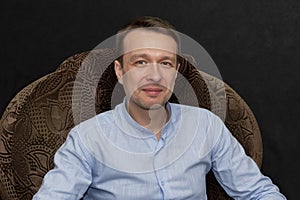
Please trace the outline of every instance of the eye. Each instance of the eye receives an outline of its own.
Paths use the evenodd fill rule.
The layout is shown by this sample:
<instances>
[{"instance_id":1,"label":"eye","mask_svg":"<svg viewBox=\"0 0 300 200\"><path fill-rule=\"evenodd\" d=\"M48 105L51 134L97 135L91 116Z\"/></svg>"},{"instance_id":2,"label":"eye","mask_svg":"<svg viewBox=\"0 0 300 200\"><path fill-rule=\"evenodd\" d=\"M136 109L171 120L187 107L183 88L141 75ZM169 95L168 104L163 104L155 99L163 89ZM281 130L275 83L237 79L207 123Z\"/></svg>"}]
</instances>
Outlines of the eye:
<instances>
[{"instance_id":1,"label":"eye","mask_svg":"<svg viewBox=\"0 0 300 200\"><path fill-rule=\"evenodd\" d=\"M144 60L139 60L134 63L136 66L143 66L147 64L148 63Z\"/></svg>"},{"instance_id":2,"label":"eye","mask_svg":"<svg viewBox=\"0 0 300 200\"><path fill-rule=\"evenodd\" d=\"M172 63L167 61L164 61L160 63L162 66L169 67L173 67L173 64Z\"/></svg>"}]
</instances>

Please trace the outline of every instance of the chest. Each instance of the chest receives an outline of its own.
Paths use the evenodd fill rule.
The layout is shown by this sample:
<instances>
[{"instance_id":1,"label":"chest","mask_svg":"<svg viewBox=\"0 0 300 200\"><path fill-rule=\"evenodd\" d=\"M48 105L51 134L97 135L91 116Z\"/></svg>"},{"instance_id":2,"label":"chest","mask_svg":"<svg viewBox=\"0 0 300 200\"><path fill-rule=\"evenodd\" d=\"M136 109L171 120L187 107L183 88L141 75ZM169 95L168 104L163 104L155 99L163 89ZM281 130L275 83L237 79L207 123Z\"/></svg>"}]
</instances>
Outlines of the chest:
<instances>
[{"instance_id":1,"label":"chest","mask_svg":"<svg viewBox=\"0 0 300 200\"><path fill-rule=\"evenodd\" d=\"M159 165L160 168L155 168L151 171L140 173L129 173L108 167L99 162L96 165L93 170L94 176L92 184L87 194L92 199L128 199L132 200L137 199L206 199L206 184L205 177L210 168L210 164L209 157L205 157L200 159L195 155L191 149L172 163L166 163L166 165ZM153 166L155 166L156 157L154 155L153 160Z\"/></svg>"}]
</instances>

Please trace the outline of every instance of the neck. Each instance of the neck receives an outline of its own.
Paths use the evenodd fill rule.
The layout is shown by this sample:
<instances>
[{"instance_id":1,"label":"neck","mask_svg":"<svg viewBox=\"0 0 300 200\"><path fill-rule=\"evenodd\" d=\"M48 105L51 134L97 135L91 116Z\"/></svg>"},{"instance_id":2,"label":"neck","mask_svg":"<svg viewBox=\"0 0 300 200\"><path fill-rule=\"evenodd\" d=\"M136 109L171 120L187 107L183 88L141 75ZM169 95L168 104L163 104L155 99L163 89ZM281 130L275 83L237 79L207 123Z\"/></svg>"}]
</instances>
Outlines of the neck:
<instances>
[{"instance_id":1,"label":"neck","mask_svg":"<svg viewBox=\"0 0 300 200\"><path fill-rule=\"evenodd\" d=\"M158 140L160 139L161 131L163 127L169 119L169 115L168 111L165 106L161 106L154 108L149 109L145 109L138 107L133 106L128 103L127 103L126 107L128 111L128 112L135 121L142 126L148 129L155 134L156 134Z\"/></svg>"}]
</instances>

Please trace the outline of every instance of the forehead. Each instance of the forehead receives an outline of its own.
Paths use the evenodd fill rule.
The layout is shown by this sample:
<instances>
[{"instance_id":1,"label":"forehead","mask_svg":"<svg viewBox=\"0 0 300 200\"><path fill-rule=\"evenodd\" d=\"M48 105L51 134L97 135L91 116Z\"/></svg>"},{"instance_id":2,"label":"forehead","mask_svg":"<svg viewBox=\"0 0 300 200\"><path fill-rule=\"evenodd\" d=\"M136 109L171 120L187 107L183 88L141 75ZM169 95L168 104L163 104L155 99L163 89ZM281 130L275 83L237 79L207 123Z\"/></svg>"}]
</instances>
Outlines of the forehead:
<instances>
[{"instance_id":1,"label":"forehead","mask_svg":"<svg viewBox=\"0 0 300 200\"><path fill-rule=\"evenodd\" d=\"M131 51L125 54L124 53L123 59L125 60L129 60L134 61L142 58L151 60L152 59L164 60L168 60L176 62L176 60L177 58L175 53L159 49L155 49L150 48L146 49L140 49Z\"/></svg>"},{"instance_id":2,"label":"forehead","mask_svg":"<svg viewBox=\"0 0 300 200\"><path fill-rule=\"evenodd\" d=\"M149 30L139 29L131 31L125 36L125 37L123 41L123 54L133 51L145 49L156 49L166 51L166 52L177 53L177 46L176 42L171 36L161 33Z\"/></svg>"}]
</instances>

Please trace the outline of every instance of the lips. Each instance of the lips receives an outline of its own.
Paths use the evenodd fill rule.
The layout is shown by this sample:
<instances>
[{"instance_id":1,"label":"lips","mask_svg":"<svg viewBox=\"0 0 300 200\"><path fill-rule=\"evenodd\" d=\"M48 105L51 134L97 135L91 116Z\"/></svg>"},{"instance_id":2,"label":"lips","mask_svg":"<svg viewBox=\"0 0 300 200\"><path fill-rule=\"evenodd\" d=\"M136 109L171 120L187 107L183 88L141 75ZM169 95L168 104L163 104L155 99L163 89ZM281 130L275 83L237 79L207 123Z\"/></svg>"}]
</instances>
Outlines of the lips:
<instances>
[{"instance_id":1,"label":"lips","mask_svg":"<svg viewBox=\"0 0 300 200\"><path fill-rule=\"evenodd\" d=\"M160 94L163 90L162 88L158 87L154 87L150 86L152 87L143 87L141 90L147 94L147 95L152 96L156 96Z\"/></svg>"}]
</instances>

